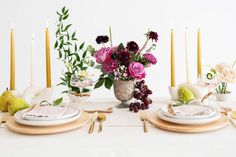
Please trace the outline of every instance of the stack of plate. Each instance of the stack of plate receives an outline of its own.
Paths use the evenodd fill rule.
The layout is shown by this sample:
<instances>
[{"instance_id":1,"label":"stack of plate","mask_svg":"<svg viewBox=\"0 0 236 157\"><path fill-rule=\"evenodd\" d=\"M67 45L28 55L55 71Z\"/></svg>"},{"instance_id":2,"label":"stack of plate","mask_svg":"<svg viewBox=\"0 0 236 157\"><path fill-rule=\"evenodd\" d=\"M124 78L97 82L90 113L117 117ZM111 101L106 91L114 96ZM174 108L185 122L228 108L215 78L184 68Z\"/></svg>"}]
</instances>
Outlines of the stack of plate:
<instances>
[{"instance_id":1,"label":"stack of plate","mask_svg":"<svg viewBox=\"0 0 236 157\"><path fill-rule=\"evenodd\" d=\"M39 107L35 107L31 110L28 109L22 110L16 113L14 116L15 121L18 123L31 126L50 126L61 125L66 124L72 122L76 120L80 117L81 113L82 112L73 107L69 106L37 106Z\"/></svg>"},{"instance_id":2,"label":"stack of plate","mask_svg":"<svg viewBox=\"0 0 236 157\"><path fill-rule=\"evenodd\" d=\"M171 113L168 112L168 106L166 105L159 109L157 113L159 118L165 121L167 121L173 123L185 125L198 125L210 123L219 119L221 116L220 112L218 111L214 108L210 106L202 105L194 105L188 104L190 105L183 105L175 107L173 107L175 114Z\"/></svg>"}]
</instances>

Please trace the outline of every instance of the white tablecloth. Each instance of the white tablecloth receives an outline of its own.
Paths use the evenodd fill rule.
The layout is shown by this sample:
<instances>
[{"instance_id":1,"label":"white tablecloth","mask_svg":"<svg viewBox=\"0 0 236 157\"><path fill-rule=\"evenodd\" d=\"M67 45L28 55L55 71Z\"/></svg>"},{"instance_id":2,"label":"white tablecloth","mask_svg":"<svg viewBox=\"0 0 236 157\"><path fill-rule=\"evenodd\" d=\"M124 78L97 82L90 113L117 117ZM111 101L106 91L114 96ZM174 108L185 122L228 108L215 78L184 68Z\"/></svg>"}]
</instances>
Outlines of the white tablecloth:
<instances>
[{"instance_id":1,"label":"white tablecloth","mask_svg":"<svg viewBox=\"0 0 236 157\"><path fill-rule=\"evenodd\" d=\"M169 132L155 128L150 125L148 133L143 133L142 123L139 118L139 114L130 112L126 109L118 109L114 108L114 113L108 115L108 119L104 124L104 128L102 133L97 133L96 131L92 134L88 134L88 125L80 129L65 133L49 135L32 136L19 134L9 131L3 124L0 128L0 157L42 157L46 156L57 157L63 156L68 157L72 156L81 157L117 157L146 156L151 157L166 156L175 157L173 156L190 157L208 157L212 156L216 157L221 156L223 157L236 156L236 128L230 125L223 129L211 132L203 133L190 133L186 134ZM114 106L118 104L118 101L107 99L90 101L81 108L88 109L101 109ZM154 101L149 111L154 111L162 105L166 103L168 99L161 99L159 98ZM223 104L226 106L236 107L236 103L232 101Z\"/></svg>"}]
</instances>

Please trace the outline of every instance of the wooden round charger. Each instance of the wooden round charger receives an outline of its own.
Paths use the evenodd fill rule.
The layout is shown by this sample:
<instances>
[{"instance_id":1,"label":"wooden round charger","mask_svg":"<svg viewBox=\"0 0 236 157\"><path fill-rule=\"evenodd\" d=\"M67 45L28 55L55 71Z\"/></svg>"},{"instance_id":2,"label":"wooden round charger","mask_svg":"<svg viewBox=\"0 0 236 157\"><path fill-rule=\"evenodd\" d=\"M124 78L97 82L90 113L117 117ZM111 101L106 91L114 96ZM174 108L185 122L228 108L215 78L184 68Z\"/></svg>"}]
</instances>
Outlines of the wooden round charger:
<instances>
[{"instance_id":1,"label":"wooden round charger","mask_svg":"<svg viewBox=\"0 0 236 157\"><path fill-rule=\"evenodd\" d=\"M7 120L6 125L8 128L10 130L17 133L35 135L52 134L56 133L60 133L70 131L81 127L85 125L89 121L89 117L88 113L82 112L80 117L76 120L72 122L66 124L55 126L50 126L40 127L24 125L20 124L16 122L15 123L14 117L9 117Z\"/></svg>"},{"instance_id":2,"label":"wooden round charger","mask_svg":"<svg viewBox=\"0 0 236 157\"><path fill-rule=\"evenodd\" d=\"M228 119L225 115L221 115L221 116L218 120L207 124L199 125L182 125L169 122L163 120L159 118L156 112L149 114L149 119L150 123L156 127L157 127L164 130L175 132L190 133L194 133L205 132L217 130L225 127L229 124Z\"/></svg>"}]
</instances>

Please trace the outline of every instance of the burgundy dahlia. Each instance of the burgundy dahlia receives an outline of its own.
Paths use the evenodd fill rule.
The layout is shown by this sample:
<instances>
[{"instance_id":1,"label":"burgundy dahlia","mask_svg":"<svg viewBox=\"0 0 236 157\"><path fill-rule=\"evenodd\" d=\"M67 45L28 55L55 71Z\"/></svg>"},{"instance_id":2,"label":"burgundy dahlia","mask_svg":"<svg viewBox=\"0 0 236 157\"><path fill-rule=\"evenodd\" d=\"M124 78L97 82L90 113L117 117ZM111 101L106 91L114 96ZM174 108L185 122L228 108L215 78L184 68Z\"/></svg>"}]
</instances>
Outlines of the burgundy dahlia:
<instances>
[{"instance_id":1,"label":"burgundy dahlia","mask_svg":"<svg viewBox=\"0 0 236 157\"><path fill-rule=\"evenodd\" d=\"M109 37L105 35L100 35L102 36L98 36L96 39L97 44L106 43L109 41Z\"/></svg>"},{"instance_id":2,"label":"burgundy dahlia","mask_svg":"<svg viewBox=\"0 0 236 157\"><path fill-rule=\"evenodd\" d=\"M128 49L128 50L133 52L136 53L139 49L139 47L137 43L133 41L131 41L127 43L126 49Z\"/></svg>"},{"instance_id":3,"label":"burgundy dahlia","mask_svg":"<svg viewBox=\"0 0 236 157\"><path fill-rule=\"evenodd\" d=\"M131 58L131 56L129 52L124 50L119 50L121 51L118 51L117 57L118 61L119 61L123 64L125 65L128 64Z\"/></svg>"},{"instance_id":4,"label":"burgundy dahlia","mask_svg":"<svg viewBox=\"0 0 236 157\"><path fill-rule=\"evenodd\" d=\"M112 59L110 60L105 61L103 65L103 69L105 73L113 73L116 68L118 67L118 63L117 60Z\"/></svg>"},{"instance_id":5,"label":"burgundy dahlia","mask_svg":"<svg viewBox=\"0 0 236 157\"><path fill-rule=\"evenodd\" d=\"M143 56L148 62L152 64L156 64L157 62L157 58L156 60L155 56L150 53L146 53L144 54L143 55Z\"/></svg>"},{"instance_id":6,"label":"burgundy dahlia","mask_svg":"<svg viewBox=\"0 0 236 157\"><path fill-rule=\"evenodd\" d=\"M158 35L157 32L150 31L148 35L149 39L151 39L155 41L156 43L158 39Z\"/></svg>"}]
</instances>

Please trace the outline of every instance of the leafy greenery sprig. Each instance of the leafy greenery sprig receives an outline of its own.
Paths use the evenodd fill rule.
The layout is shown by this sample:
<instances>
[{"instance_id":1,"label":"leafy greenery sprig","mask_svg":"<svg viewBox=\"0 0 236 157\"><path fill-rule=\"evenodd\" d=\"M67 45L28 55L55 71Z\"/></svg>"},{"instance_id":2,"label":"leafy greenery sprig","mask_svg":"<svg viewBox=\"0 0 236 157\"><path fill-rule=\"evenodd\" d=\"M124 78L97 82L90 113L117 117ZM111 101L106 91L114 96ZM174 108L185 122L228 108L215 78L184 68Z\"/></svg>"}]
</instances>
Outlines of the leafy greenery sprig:
<instances>
[{"instance_id":1,"label":"leafy greenery sprig","mask_svg":"<svg viewBox=\"0 0 236 157\"><path fill-rule=\"evenodd\" d=\"M71 86L70 82L71 78L73 75L77 75L81 70L86 70L90 67L92 67L95 65L94 61L90 59L91 54L93 54L95 50L91 45L90 45L85 48L85 42L79 43L78 40L76 32L71 30L72 24L66 22L69 16L69 8L68 10L65 6L59 11L57 11L58 18L56 36L56 41L54 47L58 52L58 56L61 61L65 64L65 72L63 72L63 77L60 78L62 82L57 85L63 85L68 87L68 90L63 92L77 92L75 93L87 92L90 90L86 88L80 89L81 88Z\"/></svg>"},{"instance_id":2,"label":"leafy greenery sprig","mask_svg":"<svg viewBox=\"0 0 236 157\"><path fill-rule=\"evenodd\" d=\"M62 96L61 98L59 98L55 100L51 103L45 100L40 103L41 106L57 106L61 104L63 100Z\"/></svg>"}]
</instances>

